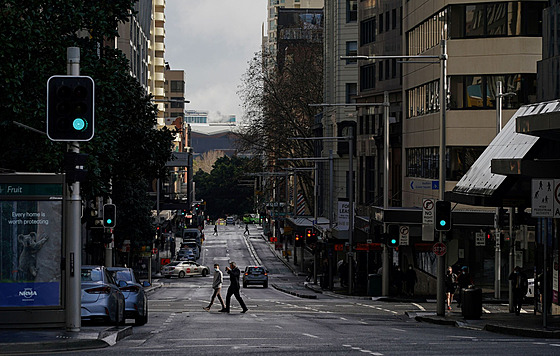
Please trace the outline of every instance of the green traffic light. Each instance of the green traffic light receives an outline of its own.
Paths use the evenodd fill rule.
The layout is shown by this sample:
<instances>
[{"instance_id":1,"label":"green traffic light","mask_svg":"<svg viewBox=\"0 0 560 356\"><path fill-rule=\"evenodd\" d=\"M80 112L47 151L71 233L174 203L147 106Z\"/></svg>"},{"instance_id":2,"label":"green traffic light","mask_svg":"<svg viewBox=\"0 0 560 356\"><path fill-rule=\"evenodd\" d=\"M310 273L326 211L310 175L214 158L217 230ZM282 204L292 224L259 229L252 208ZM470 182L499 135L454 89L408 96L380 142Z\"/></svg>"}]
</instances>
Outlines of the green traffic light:
<instances>
[{"instance_id":1,"label":"green traffic light","mask_svg":"<svg viewBox=\"0 0 560 356\"><path fill-rule=\"evenodd\" d=\"M393 244L396 244L396 239L391 239L391 243Z\"/></svg>"},{"instance_id":2,"label":"green traffic light","mask_svg":"<svg viewBox=\"0 0 560 356\"><path fill-rule=\"evenodd\" d=\"M446 221L444 220L440 220L440 226L445 226L446 225Z\"/></svg>"},{"instance_id":3,"label":"green traffic light","mask_svg":"<svg viewBox=\"0 0 560 356\"><path fill-rule=\"evenodd\" d=\"M106 220L107 224L111 224L112 223L112 219L108 219Z\"/></svg>"},{"instance_id":4,"label":"green traffic light","mask_svg":"<svg viewBox=\"0 0 560 356\"><path fill-rule=\"evenodd\" d=\"M82 131L86 129L87 127L87 122L82 118L75 118L72 123L73 128L77 131Z\"/></svg>"}]
</instances>

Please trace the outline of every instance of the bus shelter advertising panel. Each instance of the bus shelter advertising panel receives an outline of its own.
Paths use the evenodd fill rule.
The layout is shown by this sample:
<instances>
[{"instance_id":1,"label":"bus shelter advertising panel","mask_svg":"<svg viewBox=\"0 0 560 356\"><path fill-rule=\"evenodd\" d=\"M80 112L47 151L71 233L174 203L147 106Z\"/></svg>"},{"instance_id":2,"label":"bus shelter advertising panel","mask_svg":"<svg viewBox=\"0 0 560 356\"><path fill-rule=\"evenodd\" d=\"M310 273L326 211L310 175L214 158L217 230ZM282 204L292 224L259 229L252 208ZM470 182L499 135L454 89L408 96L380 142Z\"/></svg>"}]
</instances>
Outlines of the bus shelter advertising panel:
<instances>
[{"instance_id":1,"label":"bus shelter advertising panel","mask_svg":"<svg viewBox=\"0 0 560 356\"><path fill-rule=\"evenodd\" d=\"M62 276L61 265L63 248L62 243L63 221L63 179L61 175L31 175L8 174L0 176L0 308L62 307Z\"/></svg>"}]
</instances>

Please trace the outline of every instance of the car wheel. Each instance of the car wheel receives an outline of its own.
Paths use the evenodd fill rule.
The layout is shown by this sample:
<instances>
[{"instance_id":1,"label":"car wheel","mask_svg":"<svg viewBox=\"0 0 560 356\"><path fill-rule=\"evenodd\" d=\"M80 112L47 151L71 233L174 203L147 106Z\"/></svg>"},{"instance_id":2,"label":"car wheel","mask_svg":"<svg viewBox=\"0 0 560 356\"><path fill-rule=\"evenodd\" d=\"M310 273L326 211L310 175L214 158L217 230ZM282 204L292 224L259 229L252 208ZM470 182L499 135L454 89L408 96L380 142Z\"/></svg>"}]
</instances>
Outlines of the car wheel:
<instances>
[{"instance_id":1,"label":"car wheel","mask_svg":"<svg viewBox=\"0 0 560 356\"><path fill-rule=\"evenodd\" d=\"M138 313L135 318L135 326L142 326L146 324L148 320L148 308L146 304L145 308L144 315L141 315Z\"/></svg>"},{"instance_id":2,"label":"car wheel","mask_svg":"<svg viewBox=\"0 0 560 356\"><path fill-rule=\"evenodd\" d=\"M268 288L268 282L265 282L263 285L264 288Z\"/></svg>"},{"instance_id":3,"label":"car wheel","mask_svg":"<svg viewBox=\"0 0 560 356\"><path fill-rule=\"evenodd\" d=\"M185 272L184 271L180 271L178 277L180 278L184 278L185 276Z\"/></svg>"},{"instance_id":4,"label":"car wheel","mask_svg":"<svg viewBox=\"0 0 560 356\"><path fill-rule=\"evenodd\" d=\"M209 273L208 272L205 268L202 272L202 277L207 277L205 276Z\"/></svg>"}]
</instances>

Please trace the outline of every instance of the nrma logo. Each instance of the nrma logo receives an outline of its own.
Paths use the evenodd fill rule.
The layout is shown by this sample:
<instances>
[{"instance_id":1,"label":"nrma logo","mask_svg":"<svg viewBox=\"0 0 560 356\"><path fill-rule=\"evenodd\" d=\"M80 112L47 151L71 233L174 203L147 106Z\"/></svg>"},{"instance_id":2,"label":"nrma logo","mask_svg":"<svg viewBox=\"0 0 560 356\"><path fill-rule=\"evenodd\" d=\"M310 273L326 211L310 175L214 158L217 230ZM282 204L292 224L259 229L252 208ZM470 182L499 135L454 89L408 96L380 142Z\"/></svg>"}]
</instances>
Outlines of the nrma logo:
<instances>
[{"instance_id":1,"label":"nrma logo","mask_svg":"<svg viewBox=\"0 0 560 356\"><path fill-rule=\"evenodd\" d=\"M19 292L19 296L26 298L31 298L38 295L36 291L31 288L24 288L24 290Z\"/></svg>"}]
</instances>

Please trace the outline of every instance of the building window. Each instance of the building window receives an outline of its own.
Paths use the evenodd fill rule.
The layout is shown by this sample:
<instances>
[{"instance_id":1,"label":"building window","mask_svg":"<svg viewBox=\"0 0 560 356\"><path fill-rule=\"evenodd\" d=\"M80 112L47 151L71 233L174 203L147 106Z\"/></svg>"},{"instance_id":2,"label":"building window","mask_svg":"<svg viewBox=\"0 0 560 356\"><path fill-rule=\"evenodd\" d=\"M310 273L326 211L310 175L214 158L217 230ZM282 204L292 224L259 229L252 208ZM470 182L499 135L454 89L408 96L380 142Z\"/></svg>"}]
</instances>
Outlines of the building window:
<instances>
[{"instance_id":1,"label":"building window","mask_svg":"<svg viewBox=\"0 0 560 356\"><path fill-rule=\"evenodd\" d=\"M184 81L176 81L172 80L170 84L170 91L173 92L178 92L183 93L184 91Z\"/></svg>"},{"instance_id":2,"label":"building window","mask_svg":"<svg viewBox=\"0 0 560 356\"><path fill-rule=\"evenodd\" d=\"M357 0L347 0L346 3L346 22L356 22L357 20Z\"/></svg>"},{"instance_id":3,"label":"building window","mask_svg":"<svg viewBox=\"0 0 560 356\"><path fill-rule=\"evenodd\" d=\"M379 33L383 33L384 27L384 21L383 14L380 14L379 17Z\"/></svg>"},{"instance_id":4,"label":"building window","mask_svg":"<svg viewBox=\"0 0 560 356\"><path fill-rule=\"evenodd\" d=\"M391 16L392 14L392 29L396 29L397 25L397 9L392 9Z\"/></svg>"},{"instance_id":5,"label":"building window","mask_svg":"<svg viewBox=\"0 0 560 356\"><path fill-rule=\"evenodd\" d=\"M383 61L379 61L378 71L378 75L379 81L382 81L383 79L383 63L384 65Z\"/></svg>"},{"instance_id":6,"label":"building window","mask_svg":"<svg viewBox=\"0 0 560 356\"><path fill-rule=\"evenodd\" d=\"M360 67L360 90L362 91L375 88L375 63L366 65Z\"/></svg>"},{"instance_id":7,"label":"building window","mask_svg":"<svg viewBox=\"0 0 560 356\"><path fill-rule=\"evenodd\" d=\"M390 14L391 13L387 12L385 14L385 31L389 31L390 27Z\"/></svg>"},{"instance_id":8,"label":"building window","mask_svg":"<svg viewBox=\"0 0 560 356\"><path fill-rule=\"evenodd\" d=\"M357 94L357 84L355 83L346 83L346 103L354 103L356 102L355 97Z\"/></svg>"},{"instance_id":9,"label":"building window","mask_svg":"<svg viewBox=\"0 0 560 356\"><path fill-rule=\"evenodd\" d=\"M373 17L360 22L360 45L362 46L369 43L375 42L376 38L376 19L377 18Z\"/></svg>"},{"instance_id":10,"label":"building window","mask_svg":"<svg viewBox=\"0 0 560 356\"><path fill-rule=\"evenodd\" d=\"M397 77L397 61L396 59L392 59L392 76L391 76L393 79Z\"/></svg>"},{"instance_id":11,"label":"building window","mask_svg":"<svg viewBox=\"0 0 560 356\"><path fill-rule=\"evenodd\" d=\"M411 89L407 91L407 97L409 110L408 111L408 118L434 113L439 111L439 80L435 80Z\"/></svg>"},{"instance_id":12,"label":"building window","mask_svg":"<svg viewBox=\"0 0 560 356\"><path fill-rule=\"evenodd\" d=\"M386 80L390 79L390 73L391 65L390 67L391 62L388 60L386 60L385 63L385 78Z\"/></svg>"},{"instance_id":13,"label":"building window","mask_svg":"<svg viewBox=\"0 0 560 356\"><path fill-rule=\"evenodd\" d=\"M346 56L357 56L357 42L355 41L347 41L346 44ZM346 64L350 64L357 63L357 60L355 59L349 59L351 60L346 60Z\"/></svg>"},{"instance_id":14,"label":"building window","mask_svg":"<svg viewBox=\"0 0 560 356\"><path fill-rule=\"evenodd\" d=\"M170 108L179 108L183 109L184 107L184 100L186 100L182 97L172 97L174 98L170 98Z\"/></svg>"},{"instance_id":15,"label":"building window","mask_svg":"<svg viewBox=\"0 0 560 356\"><path fill-rule=\"evenodd\" d=\"M406 176L411 177L430 179L439 179L439 147L418 147L406 149ZM459 181L463 176L480 156L486 147L475 146L465 147L448 146L446 149L446 175L451 181Z\"/></svg>"}]
</instances>

